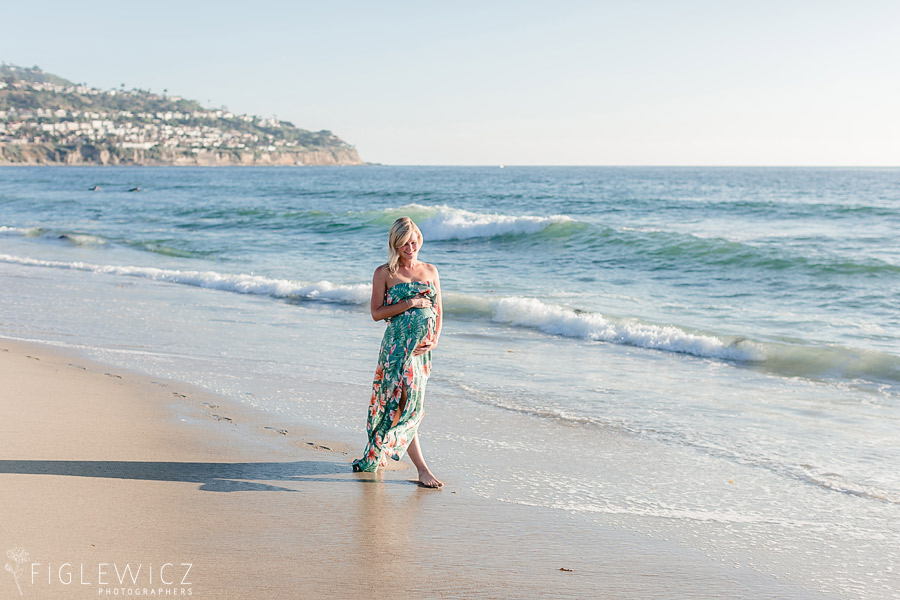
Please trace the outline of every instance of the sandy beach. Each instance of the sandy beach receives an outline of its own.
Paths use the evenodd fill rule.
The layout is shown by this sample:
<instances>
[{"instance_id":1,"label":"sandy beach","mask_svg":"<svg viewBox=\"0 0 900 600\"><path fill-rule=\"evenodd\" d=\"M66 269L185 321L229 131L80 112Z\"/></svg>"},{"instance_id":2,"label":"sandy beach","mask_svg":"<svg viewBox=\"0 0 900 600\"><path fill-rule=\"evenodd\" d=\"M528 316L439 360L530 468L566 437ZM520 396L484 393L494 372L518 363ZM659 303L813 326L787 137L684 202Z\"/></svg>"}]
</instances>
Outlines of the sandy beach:
<instances>
[{"instance_id":1,"label":"sandy beach","mask_svg":"<svg viewBox=\"0 0 900 600\"><path fill-rule=\"evenodd\" d=\"M261 419L263 415L185 385L110 368L53 347L2 339L0 343L0 374L2 378L0 488L4 512L0 532L7 568L0 581L4 597L49 598L112 596L188 596L204 598L360 598L384 592L423 597L498 598L546 597L561 598L797 598L809 594L758 574L735 570L691 550L612 528L586 530L548 510L483 500L446 478L443 491L424 489L414 483L415 470L405 464L379 475L350 473L351 453L316 432Z\"/></svg>"},{"instance_id":2,"label":"sandy beach","mask_svg":"<svg viewBox=\"0 0 900 600\"><path fill-rule=\"evenodd\" d=\"M490 3L476 5L281 3L238 10L181 2L177 8L88 2L16 4L0 39L0 598L358 599L900 600L900 125L893 103L900 3Z\"/></svg>"}]
</instances>

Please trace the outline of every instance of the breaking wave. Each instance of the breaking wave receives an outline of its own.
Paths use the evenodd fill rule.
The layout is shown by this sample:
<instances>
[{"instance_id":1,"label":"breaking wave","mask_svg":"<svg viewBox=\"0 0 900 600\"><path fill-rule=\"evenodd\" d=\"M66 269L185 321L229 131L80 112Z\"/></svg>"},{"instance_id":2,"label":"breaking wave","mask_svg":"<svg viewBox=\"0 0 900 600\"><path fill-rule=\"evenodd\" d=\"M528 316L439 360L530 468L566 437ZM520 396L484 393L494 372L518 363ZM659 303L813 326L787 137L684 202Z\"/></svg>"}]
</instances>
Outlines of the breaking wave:
<instances>
[{"instance_id":1,"label":"breaking wave","mask_svg":"<svg viewBox=\"0 0 900 600\"><path fill-rule=\"evenodd\" d=\"M335 284L328 281L311 282L272 278L248 274L226 274L210 271L182 270L135 266L101 265L81 262L69 262L44 260L0 254L0 261L13 264L64 269L104 274L135 277L197 287L238 293L268 296L276 298L293 299L321 300L346 304L361 304L368 301L370 294L370 286L365 284L349 285Z\"/></svg>"},{"instance_id":2,"label":"breaking wave","mask_svg":"<svg viewBox=\"0 0 900 600\"><path fill-rule=\"evenodd\" d=\"M739 361L758 361L764 358L762 350L758 345L739 338L729 339L707 334L694 333L676 326L647 324L634 319L613 320L598 313L581 311L546 303L534 298L507 297L493 302L493 321L534 328L547 333L569 337L627 345L693 355L700 357Z\"/></svg>"},{"instance_id":3,"label":"breaking wave","mask_svg":"<svg viewBox=\"0 0 900 600\"><path fill-rule=\"evenodd\" d=\"M537 216L524 215L518 216L493 213L478 213L445 205L427 206L415 203L382 211L374 220L380 226L389 223L401 216L409 216L416 222L426 240L439 241L526 235L540 233L555 226L576 225L576 221L565 215Z\"/></svg>"},{"instance_id":4,"label":"breaking wave","mask_svg":"<svg viewBox=\"0 0 900 600\"><path fill-rule=\"evenodd\" d=\"M892 386L900 383L900 357L883 352L847 347L755 340L746 337L694 330L679 325L649 323L633 318L620 318L550 303L534 298L513 296L490 298L466 294L448 294L444 300L445 312L463 318L483 319L508 326L527 328L562 337L629 346L750 365L781 376L831 380L884 383ZM322 301L362 307L370 301L370 284L340 284L325 280L316 282L272 278L254 274L231 274L212 271L168 269L152 267L111 265L45 260L0 254L0 262L139 278L243 294L261 295L291 301Z\"/></svg>"}]
</instances>

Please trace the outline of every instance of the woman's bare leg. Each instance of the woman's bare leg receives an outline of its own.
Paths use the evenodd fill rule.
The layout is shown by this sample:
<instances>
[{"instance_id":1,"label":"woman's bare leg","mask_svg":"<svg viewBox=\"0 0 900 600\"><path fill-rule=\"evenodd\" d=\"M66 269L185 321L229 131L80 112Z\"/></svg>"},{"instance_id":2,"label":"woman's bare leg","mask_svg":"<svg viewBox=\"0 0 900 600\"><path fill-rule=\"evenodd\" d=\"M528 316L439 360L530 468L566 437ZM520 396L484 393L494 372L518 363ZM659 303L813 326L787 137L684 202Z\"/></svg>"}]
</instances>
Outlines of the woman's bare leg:
<instances>
[{"instance_id":1,"label":"woman's bare leg","mask_svg":"<svg viewBox=\"0 0 900 600\"><path fill-rule=\"evenodd\" d=\"M417 469L419 478L418 480L420 484L426 487L440 487L444 484L436 478L427 466L421 451L417 434L413 439L408 448L407 453L413 463Z\"/></svg>"},{"instance_id":2,"label":"woman's bare leg","mask_svg":"<svg viewBox=\"0 0 900 600\"><path fill-rule=\"evenodd\" d=\"M420 484L426 487L436 488L444 485L435 477L426 464L419 445L418 436L416 435L408 447L407 453L417 470ZM407 393L406 386L401 383L401 396L399 402L399 406L397 410L391 426L393 427L399 422L400 416L404 410L407 402Z\"/></svg>"}]
</instances>

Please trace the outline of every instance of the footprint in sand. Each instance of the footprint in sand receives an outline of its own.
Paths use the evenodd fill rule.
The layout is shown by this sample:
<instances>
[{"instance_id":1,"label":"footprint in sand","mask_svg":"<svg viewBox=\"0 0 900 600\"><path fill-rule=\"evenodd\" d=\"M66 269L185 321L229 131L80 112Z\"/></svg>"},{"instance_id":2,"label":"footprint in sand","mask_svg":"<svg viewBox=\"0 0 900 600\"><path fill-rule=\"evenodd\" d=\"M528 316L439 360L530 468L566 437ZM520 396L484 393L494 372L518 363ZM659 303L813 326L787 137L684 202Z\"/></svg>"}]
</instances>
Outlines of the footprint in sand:
<instances>
[{"instance_id":1,"label":"footprint in sand","mask_svg":"<svg viewBox=\"0 0 900 600\"><path fill-rule=\"evenodd\" d=\"M69 363L69 366L82 370L85 370L86 372L86 368L82 366L71 363Z\"/></svg>"},{"instance_id":2,"label":"footprint in sand","mask_svg":"<svg viewBox=\"0 0 900 600\"><path fill-rule=\"evenodd\" d=\"M284 429L280 429L269 426L264 426L263 429L265 429L273 431L282 435L287 435L288 431Z\"/></svg>"},{"instance_id":3,"label":"footprint in sand","mask_svg":"<svg viewBox=\"0 0 900 600\"><path fill-rule=\"evenodd\" d=\"M217 414L213 414L212 417L217 419L219 421L227 421L231 422L233 421L231 418L223 416Z\"/></svg>"},{"instance_id":4,"label":"footprint in sand","mask_svg":"<svg viewBox=\"0 0 900 600\"><path fill-rule=\"evenodd\" d=\"M172 392L172 395L176 397L184 398L188 397L184 394L183 394L176 392Z\"/></svg>"},{"instance_id":5,"label":"footprint in sand","mask_svg":"<svg viewBox=\"0 0 900 600\"><path fill-rule=\"evenodd\" d=\"M325 450L329 451L333 451L330 447L323 445L317 444L313 442L307 442L307 445L311 446L315 449Z\"/></svg>"},{"instance_id":6,"label":"footprint in sand","mask_svg":"<svg viewBox=\"0 0 900 600\"><path fill-rule=\"evenodd\" d=\"M219 405L213 404L208 402L204 402L203 405L204 405L211 409L214 409L219 407Z\"/></svg>"},{"instance_id":7,"label":"footprint in sand","mask_svg":"<svg viewBox=\"0 0 900 600\"><path fill-rule=\"evenodd\" d=\"M40 361L40 358L29 355L26 355L27 358Z\"/></svg>"},{"instance_id":8,"label":"footprint in sand","mask_svg":"<svg viewBox=\"0 0 900 600\"><path fill-rule=\"evenodd\" d=\"M110 373L106 372L108 373L103 373L106 375L110 377L121 379L123 378L119 375L114 374Z\"/></svg>"}]
</instances>

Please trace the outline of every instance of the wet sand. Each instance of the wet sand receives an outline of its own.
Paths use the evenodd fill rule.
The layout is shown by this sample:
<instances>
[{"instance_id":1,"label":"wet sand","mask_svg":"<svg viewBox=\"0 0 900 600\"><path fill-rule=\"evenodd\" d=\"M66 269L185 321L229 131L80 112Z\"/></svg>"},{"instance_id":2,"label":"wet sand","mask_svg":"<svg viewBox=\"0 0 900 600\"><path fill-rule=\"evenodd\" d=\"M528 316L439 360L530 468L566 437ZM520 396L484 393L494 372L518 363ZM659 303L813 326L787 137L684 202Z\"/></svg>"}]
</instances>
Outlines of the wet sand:
<instances>
[{"instance_id":1,"label":"wet sand","mask_svg":"<svg viewBox=\"0 0 900 600\"><path fill-rule=\"evenodd\" d=\"M481 499L462 482L445 478L443 490L424 489L415 483L415 471L407 461L378 475L351 473L352 450L329 441L326 433L268 419L268 415L186 385L111 368L54 347L0 339L0 549L5 568L0 575L0 596L33 598L73 598L137 596L215 598L359 598L375 596L436 598L802 598L814 595L757 573L731 568L690 549L600 524L586 529L582 521L554 511ZM29 556L6 553L22 547Z\"/></svg>"}]
</instances>

